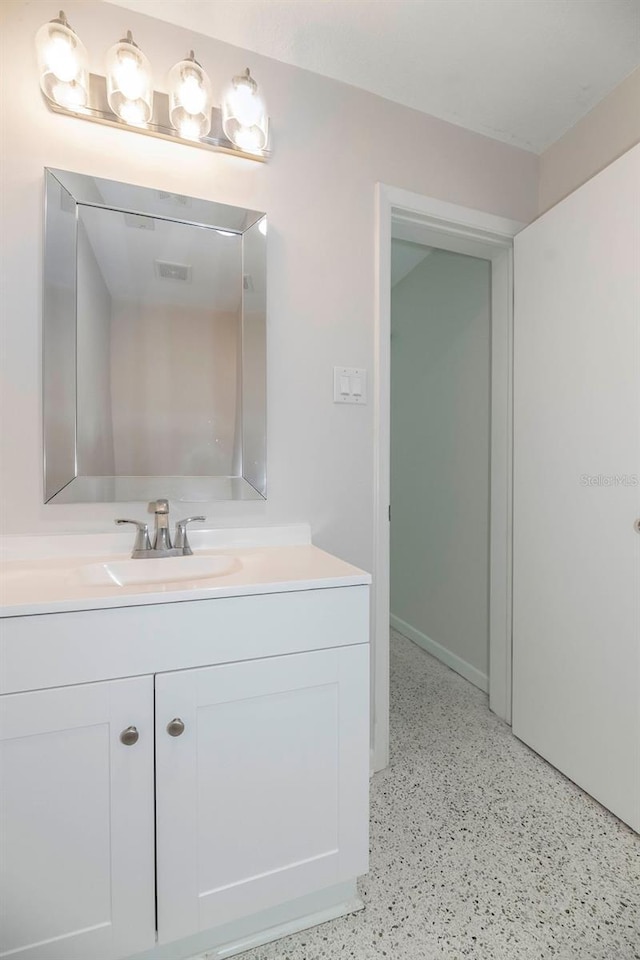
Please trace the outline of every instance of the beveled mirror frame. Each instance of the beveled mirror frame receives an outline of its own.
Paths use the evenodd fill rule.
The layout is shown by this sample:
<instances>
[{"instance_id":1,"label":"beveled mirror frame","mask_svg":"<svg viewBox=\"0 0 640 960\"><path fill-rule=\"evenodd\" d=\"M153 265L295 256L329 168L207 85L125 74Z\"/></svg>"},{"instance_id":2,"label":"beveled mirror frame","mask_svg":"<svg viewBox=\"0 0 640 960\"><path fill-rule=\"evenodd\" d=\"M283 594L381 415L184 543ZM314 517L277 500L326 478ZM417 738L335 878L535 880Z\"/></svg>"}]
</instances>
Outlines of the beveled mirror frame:
<instances>
[{"instance_id":1,"label":"beveled mirror frame","mask_svg":"<svg viewBox=\"0 0 640 960\"><path fill-rule=\"evenodd\" d=\"M43 291L43 434L45 503L67 503L151 500L161 496L190 502L224 500L266 500L266 214L256 211L45 167L45 217ZM241 294L241 382L240 386L241 460L240 472L234 476L83 476L78 471L77 362L77 253L79 210L82 205L234 233L242 237L242 276L258 274L265 280L251 291L251 303L248 307L245 282ZM100 185L122 188L132 197L129 205L106 203ZM158 209L158 197L171 197L186 210L196 210L194 219ZM62 205L73 216L66 219L64 228L53 212Z\"/></svg>"}]
</instances>

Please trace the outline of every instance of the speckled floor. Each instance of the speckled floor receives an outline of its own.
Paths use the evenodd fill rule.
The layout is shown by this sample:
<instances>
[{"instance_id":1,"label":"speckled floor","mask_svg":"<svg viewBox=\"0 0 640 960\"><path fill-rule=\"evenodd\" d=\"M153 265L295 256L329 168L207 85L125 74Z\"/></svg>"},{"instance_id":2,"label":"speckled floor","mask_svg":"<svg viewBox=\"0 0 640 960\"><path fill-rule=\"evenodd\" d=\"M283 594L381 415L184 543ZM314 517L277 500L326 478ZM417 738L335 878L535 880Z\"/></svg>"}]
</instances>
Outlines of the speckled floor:
<instances>
[{"instance_id":1,"label":"speckled floor","mask_svg":"<svg viewBox=\"0 0 640 960\"><path fill-rule=\"evenodd\" d=\"M392 679L391 766L372 780L371 871L360 883L365 910L243 954L243 960L370 960L386 957L398 960L638 960L640 956L640 838L512 736L509 729L489 712L485 695L404 638L392 634Z\"/></svg>"}]
</instances>

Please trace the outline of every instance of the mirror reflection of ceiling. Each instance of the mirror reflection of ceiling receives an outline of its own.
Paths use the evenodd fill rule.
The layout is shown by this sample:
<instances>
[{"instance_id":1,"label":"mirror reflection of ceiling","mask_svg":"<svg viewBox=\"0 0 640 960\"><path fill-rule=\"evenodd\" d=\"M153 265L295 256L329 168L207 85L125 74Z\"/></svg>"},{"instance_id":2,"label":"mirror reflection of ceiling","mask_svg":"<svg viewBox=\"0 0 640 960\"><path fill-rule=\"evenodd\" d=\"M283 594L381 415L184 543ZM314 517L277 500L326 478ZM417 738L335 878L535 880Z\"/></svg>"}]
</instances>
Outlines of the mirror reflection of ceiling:
<instances>
[{"instance_id":1,"label":"mirror reflection of ceiling","mask_svg":"<svg viewBox=\"0 0 640 960\"><path fill-rule=\"evenodd\" d=\"M231 231L243 232L264 216L259 212L162 190L154 189L78 174L68 171L52 171L56 177L78 202L134 211L152 216L216 227Z\"/></svg>"},{"instance_id":2,"label":"mirror reflection of ceiling","mask_svg":"<svg viewBox=\"0 0 640 960\"><path fill-rule=\"evenodd\" d=\"M210 225L224 226L228 230L244 231L253 220L244 209L221 204L214 204L210 201L160 190L151 190L146 194L147 206L144 212L153 213L160 217L167 217ZM140 192L137 186L108 180L95 180L104 204L116 208L133 210L138 209ZM212 207L216 213L215 220L212 216Z\"/></svg>"},{"instance_id":3,"label":"mirror reflection of ceiling","mask_svg":"<svg viewBox=\"0 0 640 960\"><path fill-rule=\"evenodd\" d=\"M106 285L112 297L117 300L209 309L213 312L235 312L240 309L242 293L242 239L240 235L153 217L80 204L79 220L85 230Z\"/></svg>"}]
</instances>

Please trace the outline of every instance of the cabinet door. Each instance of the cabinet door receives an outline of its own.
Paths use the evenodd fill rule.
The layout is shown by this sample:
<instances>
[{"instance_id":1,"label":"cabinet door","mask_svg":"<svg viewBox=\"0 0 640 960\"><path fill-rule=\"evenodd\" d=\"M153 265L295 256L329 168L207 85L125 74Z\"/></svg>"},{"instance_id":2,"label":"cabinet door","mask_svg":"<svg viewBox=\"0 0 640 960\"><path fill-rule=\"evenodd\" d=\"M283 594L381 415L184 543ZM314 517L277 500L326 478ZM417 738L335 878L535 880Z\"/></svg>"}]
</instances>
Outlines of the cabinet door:
<instances>
[{"instance_id":1,"label":"cabinet door","mask_svg":"<svg viewBox=\"0 0 640 960\"><path fill-rule=\"evenodd\" d=\"M634 523L640 515L640 150L638 145L525 229L515 239L513 649L513 732L635 830L640 830L640 537Z\"/></svg>"},{"instance_id":2,"label":"cabinet door","mask_svg":"<svg viewBox=\"0 0 640 960\"><path fill-rule=\"evenodd\" d=\"M0 956L20 960L109 960L152 947L155 941L154 881L153 718L153 677L146 677L0 696ZM132 746L121 743L120 734L127 727L136 726L139 738Z\"/></svg>"},{"instance_id":3,"label":"cabinet door","mask_svg":"<svg viewBox=\"0 0 640 960\"><path fill-rule=\"evenodd\" d=\"M367 645L362 645L165 674L156 676L156 709L158 930L161 943L222 924L365 873L368 865L369 670ZM185 727L180 734L180 723L166 729L177 718Z\"/></svg>"}]
</instances>

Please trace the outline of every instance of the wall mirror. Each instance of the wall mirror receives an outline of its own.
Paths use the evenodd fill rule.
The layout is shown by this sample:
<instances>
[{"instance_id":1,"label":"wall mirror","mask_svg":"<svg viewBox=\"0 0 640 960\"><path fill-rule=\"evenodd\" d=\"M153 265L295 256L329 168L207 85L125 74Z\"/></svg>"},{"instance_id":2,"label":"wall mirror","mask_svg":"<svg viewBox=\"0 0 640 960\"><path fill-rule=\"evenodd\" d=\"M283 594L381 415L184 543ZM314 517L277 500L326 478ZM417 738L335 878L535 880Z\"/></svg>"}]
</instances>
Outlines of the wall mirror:
<instances>
[{"instance_id":1,"label":"wall mirror","mask_svg":"<svg viewBox=\"0 0 640 960\"><path fill-rule=\"evenodd\" d=\"M266 498L266 216L260 212L59 170L47 169L43 306L44 502L59 503L150 500L162 495L180 501Z\"/></svg>"}]
</instances>

